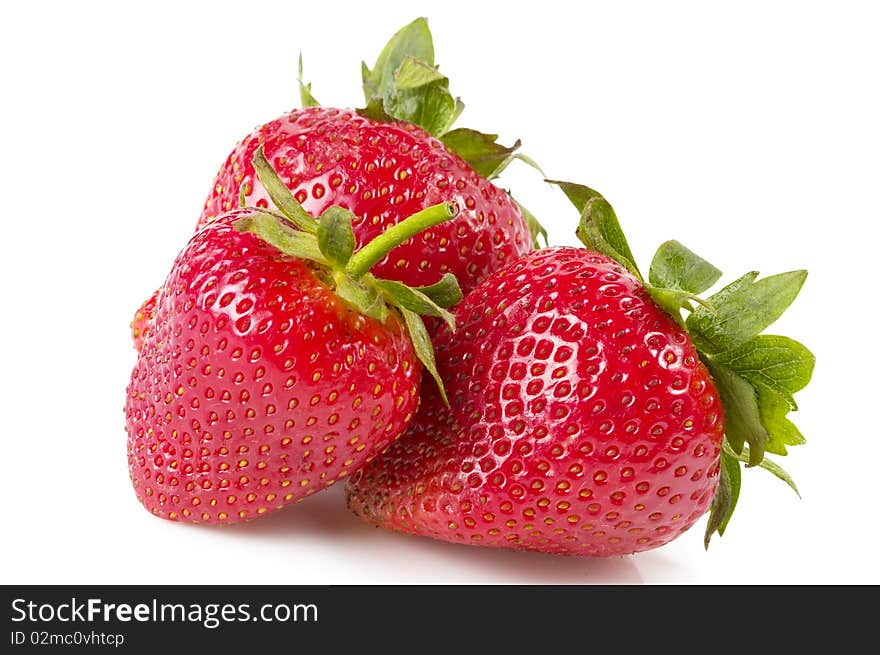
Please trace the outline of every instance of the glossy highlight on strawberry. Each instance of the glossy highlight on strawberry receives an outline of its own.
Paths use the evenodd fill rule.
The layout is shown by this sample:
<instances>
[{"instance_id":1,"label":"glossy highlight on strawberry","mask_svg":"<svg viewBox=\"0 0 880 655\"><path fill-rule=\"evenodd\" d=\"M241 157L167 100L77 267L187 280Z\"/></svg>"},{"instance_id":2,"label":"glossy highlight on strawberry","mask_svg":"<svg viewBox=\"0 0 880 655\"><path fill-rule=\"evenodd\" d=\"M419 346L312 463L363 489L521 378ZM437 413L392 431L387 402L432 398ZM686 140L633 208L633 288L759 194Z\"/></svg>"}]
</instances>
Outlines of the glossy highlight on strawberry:
<instances>
[{"instance_id":1,"label":"glossy highlight on strawberry","mask_svg":"<svg viewBox=\"0 0 880 655\"><path fill-rule=\"evenodd\" d=\"M724 423L719 397L687 334L656 306L638 282L621 265L597 253L571 248L553 248L529 254L483 283L457 307L458 333L444 332L435 339L441 375L447 382L451 410L428 399L406 436L350 481L349 504L356 513L385 526L456 542L595 556L630 553L660 546L686 530L704 514L715 493Z\"/></svg>"}]
</instances>

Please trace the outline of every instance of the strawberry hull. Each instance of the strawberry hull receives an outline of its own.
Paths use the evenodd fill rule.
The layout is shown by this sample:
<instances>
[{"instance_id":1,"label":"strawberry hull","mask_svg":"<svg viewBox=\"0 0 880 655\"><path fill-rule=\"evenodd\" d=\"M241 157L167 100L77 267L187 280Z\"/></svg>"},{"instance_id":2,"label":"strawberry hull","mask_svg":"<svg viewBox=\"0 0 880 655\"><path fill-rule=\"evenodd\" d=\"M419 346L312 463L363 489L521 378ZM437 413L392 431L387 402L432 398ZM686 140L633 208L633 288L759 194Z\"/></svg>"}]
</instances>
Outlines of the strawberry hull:
<instances>
[{"instance_id":1,"label":"strawberry hull","mask_svg":"<svg viewBox=\"0 0 880 655\"><path fill-rule=\"evenodd\" d=\"M368 462L404 430L416 409L421 368L399 319L392 315L384 325L353 310L330 291L306 262L284 255L251 234L237 232L231 224L247 211L241 210L228 214L194 236L177 260L157 300L153 325L146 338L127 391L126 412L129 469L137 497L150 512L163 518L208 523L230 523L260 516L323 489Z\"/></svg>"},{"instance_id":2,"label":"strawberry hull","mask_svg":"<svg viewBox=\"0 0 880 655\"><path fill-rule=\"evenodd\" d=\"M484 282L457 307L458 332L443 331L434 341L452 409L447 409L424 389L423 406L405 436L348 482L349 505L354 512L376 525L453 542L575 555L608 556L643 551L663 545L691 527L707 510L717 489L724 418L717 391L687 334L651 301L638 281L617 263L601 255L572 248L554 248L529 254Z\"/></svg>"}]
</instances>

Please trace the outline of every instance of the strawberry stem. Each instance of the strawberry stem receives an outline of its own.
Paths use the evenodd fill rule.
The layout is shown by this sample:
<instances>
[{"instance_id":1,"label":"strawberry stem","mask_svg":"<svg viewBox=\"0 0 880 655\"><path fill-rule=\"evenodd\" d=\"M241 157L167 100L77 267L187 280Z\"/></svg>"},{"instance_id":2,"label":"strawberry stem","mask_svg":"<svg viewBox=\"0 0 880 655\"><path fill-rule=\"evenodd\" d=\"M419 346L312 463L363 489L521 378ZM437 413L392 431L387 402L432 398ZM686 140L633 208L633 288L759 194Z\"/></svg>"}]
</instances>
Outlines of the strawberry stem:
<instances>
[{"instance_id":1,"label":"strawberry stem","mask_svg":"<svg viewBox=\"0 0 880 655\"><path fill-rule=\"evenodd\" d=\"M394 248L400 245L418 233L432 226L442 223L455 217L458 213L458 209L455 203L445 202L427 208L414 214L394 225L365 245L352 256L347 265L345 271L350 277L357 279L365 274Z\"/></svg>"}]
</instances>

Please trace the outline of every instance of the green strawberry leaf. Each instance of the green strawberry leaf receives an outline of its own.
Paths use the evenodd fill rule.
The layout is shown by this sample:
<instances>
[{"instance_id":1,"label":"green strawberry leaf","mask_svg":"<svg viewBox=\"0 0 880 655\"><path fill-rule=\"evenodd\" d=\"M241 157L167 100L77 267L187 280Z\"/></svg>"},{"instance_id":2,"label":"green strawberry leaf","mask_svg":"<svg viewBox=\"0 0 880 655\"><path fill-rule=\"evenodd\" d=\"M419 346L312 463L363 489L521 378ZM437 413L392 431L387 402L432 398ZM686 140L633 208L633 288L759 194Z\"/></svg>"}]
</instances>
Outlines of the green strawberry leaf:
<instances>
[{"instance_id":1,"label":"green strawberry leaf","mask_svg":"<svg viewBox=\"0 0 880 655\"><path fill-rule=\"evenodd\" d=\"M433 39L426 20L420 17L405 26L393 35L380 54L372 70L367 67L366 63L362 63L363 84L365 100L368 105L375 98L383 99L393 93L396 80L396 73L407 56L420 60L433 68L434 58Z\"/></svg>"},{"instance_id":2,"label":"green strawberry leaf","mask_svg":"<svg viewBox=\"0 0 880 655\"><path fill-rule=\"evenodd\" d=\"M493 180L508 164L521 144L519 140L509 147L497 143L498 134L487 134L467 128L458 128L445 133L441 138L444 145L462 158L482 177Z\"/></svg>"},{"instance_id":3,"label":"green strawberry leaf","mask_svg":"<svg viewBox=\"0 0 880 655\"><path fill-rule=\"evenodd\" d=\"M326 209L322 214L318 222L317 231L318 244L321 251L330 263L339 267L344 267L352 257L356 244L356 240L351 224L352 215L350 211L335 205Z\"/></svg>"},{"instance_id":4,"label":"green strawberry leaf","mask_svg":"<svg viewBox=\"0 0 880 655\"><path fill-rule=\"evenodd\" d=\"M460 112L459 105L449 92L448 88L449 80L433 66L407 55L396 72L394 89L383 97L384 111L394 118L416 124L435 136L442 135L450 126Z\"/></svg>"},{"instance_id":5,"label":"green strawberry leaf","mask_svg":"<svg viewBox=\"0 0 880 655\"><path fill-rule=\"evenodd\" d=\"M755 386L761 419L770 437L765 446L765 451L779 455L787 455L787 446L797 446L807 442L799 430L787 417L792 408L790 404L785 397L763 386Z\"/></svg>"},{"instance_id":6,"label":"green strawberry leaf","mask_svg":"<svg viewBox=\"0 0 880 655\"><path fill-rule=\"evenodd\" d=\"M394 117L390 116L385 110L384 103L380 98L375 98L370 100L365 107L358 110L361 115L376 121L388 123L395 121Z\"/></svg>"},{"instance_id":7,"label":"green strawberry leaf","mask_svg":"<svg viewBox=\"0 0 880 655\"><path fill-rule=\"evenodd\" d=\"M580 241L588 248L610 257L624 266L642 282L642 277L636 265L635 260L612 206L602 195L590 188L579 184L547 179L548 183L558 186L581 213L577 234Z\"/></svg>"},{"instance_id":8,"label":"green strawberry leaf","mask_svg":"<svg viewBox=\"0 0 880 655\"><path fill-rule=\"evenodd\" d=\"M574 183L556 180L546 179L547 183L552 184L560 188L566 196L575 207L579 213L583 212L589 200L603 197L600 193L586 186Z\"/></svg>"},{"instance_id":9,"label":"green strawberry leaf","mask_svg":"<svg viewBox=\"0 0 880 655\"><path fill-rule=\"evenodd\" d=\"M531 234L533 246L537 249L548 246L549 244L547 231L534 215L523 205L514 199L514 201L518 206ZM541 239L543 242L543 247L540 243Z\"/></svg>"},{"instance_id":10,"label":"green strawberry leaf","mask_svg":"<svg viewBox=\"0 0 880 655\"><path fill-rule=\"evenodd\" d=\"M783 468L773 461L765 457L758 466L763 469L769 472L780 480L784 482L800 497L800 493L793 479ZM723 442L722 455L727 455L728 457L744 463L748 463L750 458L750 453L747 445L741 453L736 453L727 442Z\"/></svg>"},{"instance_id":11,"label":"green strawberry leaf","mask_svg":"<svg viewBox=\"0 0 880 655\"><path fill-rule=\"evenodd\" d=\"M721 460L721 466L725 473L730 485L730 503L724 519L717 530L719 535L723 535L732 516L738 502L741 488L741 477L742 473L740 463L735 457L722 451L720 458Z\"/></svg>"},{"instance_id":12,"label":"green strawberry leaf","mask_svg":"<svg viewBox=\"0 0 880 655\"><path fill-rule=\"evenodd\" d=\"M726 351L755 337L779 318L798 294L807 275L807 271L799 270L767 277L755 282L758 272L748 273L709 298L709 302L716 308L715 314L698 307L688 318L687 326L698 348L705 353L714 354Z\"/></svg>"},{"instance_id":13,"label":"green strawberry leaf","mask_svg":"<svg viewBox=\"0 0 880 655\"><path fill-rule=\"evenodd\" d=\"M694 253L677 241L672 240L666 242L659 247L651 263L649 274L649 281L653 286L684 291L694 294L702 293L716 283L722 274L720 270Z\"/></svg>"},{"instance_id":14,"label":"green strawberry leaf","mask_svg":"<svg viewBox=\"0 0 880 655\"><path fill-rule=\"evenodd\" d=\"M765 445L770 438L761 420L756 391L752 385L728 367L706 357L705 362L710 371L715 382L724 408L726 423L726 436L735 452L742 452L745 442L751 446L750 466L758 465L763 457Z\"/></svg>"},{"instance_id":15,"label":"green strawberry leaf","mask_svg":"<svg viewBox=\"0 0 880 655\"><path fill-rule=\"evenodd\" d=\"M457 304L462 300L463 294L455 276L450 273L445 273L439 282L426 286L412 287L417 291L427 296L440 307L444 308L448 308Z\"/></svg>"},{"instance_id":16,"label":"green strawberry leaf","mask_svg":"<svg viewBox=\"0 0 880 655\"><path fill-rule=\"evenodd\" d=\"M394 88L396 92L405 91L412 91L439 82L444 82L448 84L448 78L439 72L437 68L430 64L420 59L415 58L410 55L406 55L395 74L395 83Z\"/></svg>"},{"instance_id":17,"label":"green strawberry leaf","mask_svg":"<svg viewBox=\"0 0 880 655\"><path fill-rule=\"evenodd\" d=\"M488 134L467 128L458 128L447 132L440 137L446 147L460 156L482 177L491 180L497 178L507 167L512 161L517 159L527 164L543 174L539 165L531 158L521 153L516 152L522 143L518 139L510 148L497 143L498 134Z\"/></svg>"},{"instance_id":18,"label":"green strawberry leaf","mask_svg":"<svg viewBox=\"0 0 880 655\"><path fill-rule=\"evenodd\" d=\"M309 234L317 234L317 225L315 221L302 207L296 200L291 192L278 175L264 155L262 144L256 151L252 162L258 178L266 190L270 198L286 219L295 227Z\"/></svg>"},{"instance_id":19,"label":"green strawberry leaf","mask_svg":"<svg viewBox=\"0 0 880 655\"><path fill-rule=\"evenodd\" d=\"M320 104L314 97L311 92L311 83L305 84L302 79L303 65L302 54L300 53L298 61L298 75L297 80L299 87L302 108L320 106Z\"/></svg>"},{"instance_id":20,"label":"green strawberry leaf","mask_svg":"<svg viewBox=\"0 0 880 655\"><path fill-rule=\"evenodd\" d=\"M743 446L742 453L737 453L725 438L722 445L722 451L720 457L721 465L718 490L710 506L710 514L705 533L704 543L707 548L712 535L716 530L722 537L732 516L738 500L741 484L741 463L749 464L751 457L749 446ZM793 479L783 468L765 456L757 466L767 471L785 483L800 497L800 493Z\"/></svg>"},{"instance_id":21,"label":"green strawberry leaf","mask_svg":"<svg viewBox=\"0 0 880 655\"><path fill-rule=\"evenodd\" d=\"M741 470L739 461L735 456L722 451L720 458L719 486L710 506L709 516L704 537L704 547L708 548L712 535L717 531L719 535L723 534L732 516L739 498L741 483Z\"/></svg>"},{"instance_id":22,"label":"green strawberry leaf","mask_svg":"<svg viewBox=\"0 0 880 655\"><path fill-rule=\"evenodd\" d=\"M577 232L578 237L586 247L606 255L620 263L641 281L641 276L632 253L612 207L602 196L588 200L582 213L580 222Z\"/></svg>"},{"instance_id":23,"label":"green strawberry leaf","mask_svg":"<svg viewBox=\"0 0 880 655\"><path fill-rule=\"evenodd\" d=\"M260 210L255 210L249 215L241 218L234 223L234 227L237 231L251 233L285 253L300 258L326 265L328 262L318 245L318 241L314 236L292 228L278 218L276 214Z\"/></svg>"},{"instance_id":24,"label":"green strawberry leaf","mask_svg":"<svg viewBox=\"0 0 880 655\"><path fill-rule=\"evenodd\" d=\"M709 311L714 311L714 309L709 303L693 293L673 288L666 288L645 284L645 288L653 300L657 304L669 314L680 326L685 327L685 323L681 316L681 310L693 311L693 307L692 302L702 305Z\"/></svg>"},{"instance_id":25,"label":"green strawberry leaf","mask_svg":"<svg viewBox=\"0 0 880 655\"><path fill-rule=\"evenodd\" d=\"M336 281L335 293L348 302L361 313L383 323L387 320L389 313L388 307L378 289L370 282L369 278L355 279L347 275L340 275Z\"/></svg>"},{"instance_id":26,"label":"green strawberry leaf","mask_svg":"<svg viewBox=\"0 0 880 655\"><path fill-rule=\"evenodd\" d=\"M448 408L449 404L444 385L437 369L433 348L427 330L421 317L416 313L402 306L400 310L404 318L416 355L435 380L444 403Z\"/></svg>"},{"instance_id":27,"label":"green strawberry leaf","mask_svg":"<svg viewBox=\"0 0 880 655\"><path fill-rule=\"evenodd\" d=\"M375 120L397 119L418 125L433 135L438 136L446 132L463 109L463 104L448 92L448 79L434 66L434 52L432 35L424 18L418 18L397 32L381 52L372 70L362 63L362 75L366 107L361 113Z\"/></svg>"},{"instance_id":28,"label":"green strawberry leaf","mask_svg":"<svg viewBox=\"0 0 880 655\"><path fill-rule=\"evenodd\" d=\"M724 364L757 387L764 387L783 397L792 409L797 409L793 394L806 386L811 378L816 358L805 346L788 337L771 335L760 335L715 357L715 361Z\"/></svg>"},{"instance_id":29,"label":"green strawberry leaf","mask_svg":"<svg viewBox=\"0 0 880 655\"><path fill-rule=\"evenodd\" d=\"M450 312L436 304L429 296L414 288L396 281L376 279L374 283L388 298L394 305L410 310L421 315L433 316L444 320L453 332L455 330L455 318Z\"/></svg>"}]
</instances>

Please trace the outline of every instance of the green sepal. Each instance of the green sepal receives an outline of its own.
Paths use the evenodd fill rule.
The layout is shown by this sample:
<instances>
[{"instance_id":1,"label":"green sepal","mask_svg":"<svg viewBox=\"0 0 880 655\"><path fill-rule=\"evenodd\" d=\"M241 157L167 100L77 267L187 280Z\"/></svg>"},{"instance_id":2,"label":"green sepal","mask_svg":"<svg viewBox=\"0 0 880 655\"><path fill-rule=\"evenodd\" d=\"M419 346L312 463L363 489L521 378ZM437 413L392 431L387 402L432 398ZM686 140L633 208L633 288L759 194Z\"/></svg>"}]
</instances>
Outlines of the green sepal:
<instances>
[{"instance_id":1,"label":"green sepal","mask_svg":"<svg viewBox=\"0 0 880 655\"><path fill-rule=\"evenodd\" d=\"M362 67L363 86L366 106L361 113L376 120L396 119L409 122L420 126L432 135L439 136L446 132L463 109L463 104L448 92L449 81L434 65L433 40L425 18L418 18L397 32L381 52L372 70L363 62Z\"/></svg>"},{"instance_id":2,"label":"green sepal","mask_svg":"<svg viewBox=\"0 0 880 655\"><path fill-rule=\"evenodd\" d=\"M418 314L432 316L442 319L455 332L455 318L450 312L436 304L430 297L414 288L393 280L380 280L376 279L375 284L394 305L410 310Z\"/></svg>"},{"instance_id":3,"label":"green sepal","mask_svg":"<svg viewBox=\"0 0 880 655\"><path fill-rule=\"evenodd\" d=\"M434 61L434 52L433 39L426 19L421 17L416 19L396 32L382 50L372 70L367 67L366 63L362 63L362 75L365 100L368 105L375 98L383 99L393 92L397 71L406 56L421 60L432 66Z\"/></svg>"},{"instance_id":4,"label":"green sepal","mask_svg":"<svg viewBox=\"0 0 880 655\"><path fill-rule=\"evenodd\" d=\"M649 281L653 286L679 290L694 294L703 293L715 284L723 273L710 263L694 253L677 241L672 240L664 243L658 248L651 263L649 274Z\"/></svg>"},{"instance_id":5,"label":"green sepal","mask_svg":"<svg viewBox=\"0 0 880 655\"><path fill-rule=\"evenodd\" d=\"M720 460L721 466L724 470L727 477L730 488L730 501L729 506L723 521L717 529L719 535L723 536L737 505L740 494L742 474L741 463L735 455L735 453L727 453L722 449Z\"/></svg>"},{"instance_id":6,"label":"green sepal","mask_svg":"<svg viewBox=\"0 0 880 655\"><path fill-rule=\"evenodd\" d=\"M320 250L332 265L344 268L351 258L356 245L356 239L351 224L352 215L350 211L335 205L326 209L322 214L318 222L317 231L317 237Z\"/></svg>"},{"instance_id":7,"label":"green sepal","mask_svg":"<svg viewBox=\"0 0 880 655\"><path fill-rule=\"evenodd\" d=\"M692 293L678 289L655 286L649 284L645 284L645 289L654 301L658 305L683 327L685 327L684 320L681 315L681 310L693 311L693 302L704 306L709 311L715 311L706 301Z\"/></svg>"},{"instance_id":8,"label":"green sepal","mask_svg":"<svg viewBox=\"0 0 880 655\"><path fill-rule=\"evenodd\" d=\"M294 229L278 219L276 214L256 209L250 215L240 218L233 224L235 229L240 232L249 232L286 254L328 266L328 262L319 247L317 239L312 235Z\"/></svg>"},{"instance_id":9,"label":"green sepal","mask_svg":"<svg viewBox=\"0 0 880 655\"><path fill-rule=\"evenodd\" d=\"M498 135L484 133L468 128L457 128L442 135L441 140L448 149L453 151L463 159L481 176L490 180L497 178L513 160L518 159L542 172L540 167L532 158L517 152L522 142L518 140L510 147L497 143Z\"/></svg>"},{"instance_id":10,"label":"green sepal","mask_svg":"<svg viewBox=\"0 0 880 655\"><path fill-rule=\"evenodd\" d=\"M545 179L545 182L559 187L577 210L581 215L590 199L603 197L600 193L584 185L557 180Z\"/></svg>"},{"instance_id":11,"label":"green sepal","mask_svg":"<svg viewBox=\"0 0 880 655\"><path fill-rule=\"evenodd\" d=\"M318 231L316 222L302 207L296 200L293 195L266 158L261 144L257 149L252 162L258 178L266 190L268 195L281 213L292 225L306 233L314 234Z\"/></svg>"},{"instance_id":12,"label":"green sepal","mask_svg":"<svg viewBox=\"0 0 880 655\"><path fill-rule=\"evenodd\" d=\"M382 323L386 321L389 315L389 310L384 298L374 283L375 281L369 273L359 279L354 279L344 274L337 274L335 278L336 284L335 292L361 313Z\"/></svg>"},{"instance_id":13,"label":"green sepal","mask_svg":"<svg viewBox=\"0 0 880 655\"><path fill-rule=\"evenodd\" d=\"M359 114L367 118L384 123L392 122L396 119L389 115L385 110L383 100L376 98L374 98L367 103L365 107L358 110Z\"/></svg>"},{"instance_id":14,"label":"green sepal","mask_svg":"<svg viewBox=\"0 0 880 655\"><path fill-rule=\"evenodd\" d=\"M533 213L511 196L519 208L529 230L532 240L532 244L536 250L549 245L548 235L547 231L534 215ZM543 239L543 246L540 244Z\"/></svg>"},{"instance_id":15,"label":"green sepal","mask_svg":"<svg viewBox=\"0 0 880 655\"><path fill-rule=\"evenodd\" d=\"M431 299L434 303L443 308L448 308L457 304L462 300L463 296L461 289L456 277L450 273L446 273L439 281L431 285L415 287L413 288Z\"/></svg>"},{"instance_id":16,"label":"green sepal","mask_svg":"<svg viewBox=\"0 0 880 655\"><path fill-rule=\"evenodd\" d=\"M755 386L761 420L769 435L769 439L765 445L765 451L778 455L787 455L787 446L803 445L806 441L798 428L786 417L792 408L786 398L763 386Z\"/></svg>"},{"instance_id":17,"label":"green sepal","mask_svg":"<svg viewBox=\"0 0 880 655\"><path fill-rule=\"evenodd\" d=\"M465 160L479 175L488 179L494 179L507 164L521 144L518 139L510 148L497 143L498 134L487 134L467 128L457 128L446 133L440 138L444 145Z\"/></svg>"},{"instance_id":18,"label":"green sepal","mask_svg":"<svg viewBox=\"0 0 880 655\"><path fill-rule=\"evenodd\" d=\"M723 534L732 516L739 498L741 486L741 472L740 463L735 456L722 451L720 458L719 483L716 493L710 505L709 516L704 537L704 547L708 549L712 535L717 531L719 535Z\"/></svg>"},{"instance_id":19,"label":"green sepal","mask_svg":"<svg viewBox=\"0 0 880 655\"><path fill-rule=\"evenodd\" d=\"M707 548L712 535L716 530L722 537L735 509L740 492L741 482L741 463L749 463L751 456L748 445L744 446L742 452L737 453L725 438L722 444L722 449L720 457L720 465L719 486L711 505L709 518L706 528L704 543ZM800 499L800 493L792 477L776 462L764 457L757 466L767 471L790 487Z\"/></svg>"},{"instance_id":20,"label":"green sepal","mask_svg":"<svg viewBox=\"0 0 880 655\"><path fill-rule=\"evenodd\" d=\"M810 382L816 358L805 346L788 337L773 335L758 335L749 341L716 356L715 361L725 365L747 380L755 387L764 387L784 398L792 410L796 410L797 406L793 394L805 387Z\"/></svg>"},{"instance_id":21,"label":"green sepal","mask_svg":"<svg viewBox=\"0 0 880 655\"><path fill-rule=\"evenodd\" d=\"M588 199L585 204L577 231L577 236L586 247L607 256L626 267L638 280L643 281L627 241L612 207L602 196Z\"/></svg>"},{"instance_id":22,"label":"green sepal","mask_svg":"<svg viewBox=\"0 0 880 655\"><path fill-rule=\"evenodd\" d=\"M302 55L300 52L298 60L298 73L297 80L299 88L301 105L302 108L320 106L320 104L314 97L311 92L311 83L305 84L302 79L303 67Z\"/></svg>"},{"instance_id":23,"label":"green sepal","mask_svg":"<svg viewBox=\"0 0 880 655\"><path fill-rule=\"evenodd\" d=\"M745 442L751 446L749 466L754 466L759 464L764 455L765 445L770 438L761 418L756 391L750 383L728 367L709 358L703 359L713 377L721 399L725 415L725 429L726 437L734 451L738 453L742 452Z\"/></svg>"},{"instance_id":24,"label":"green sepal","mask_svg":"<svg viewBox=\"0 0 880 655\"><path fill-rule=\"evenodd\" d=\"M392 117L418 125L430 134L439 136L445 133L460 112L457 101L448 90L449 80L434 67L421 60L406 55L395 76L396 83L393 92L382 97L384 110Z\"/></svg>"},{"instance_id":25,"label":"green sepal","mask_svg":"<svg viewBox=\"0 0 880 655\"><path fill-rule=\"evenodd\" d=\"M764 469L789 486L800 499L801 496L799 490L792 477L777 463L765 457L758 465L758 467ZM748 446L744 446L742 453L735 452L728 443L724 442L722 448L722 454L727 454L729 458L735 459L739 462L748 463L750 458L750 454Z\"/></svg>"},{"instance_id":26,"label":"green sepal","mask_svg":"<svg viewBox=\"0 0 880 655\"><path fill-rule=\"evenodd\" d=\"M434 351L426 328L422 319L417 313L405 308L400 309L404 318L406 326L416 354L419 359L435 380L443 402L448 408L449 404L444 385L437 369Z\"/></svg>"},{"instance_id":27,"label":"green sepal","mask_svg":"<svg viewBox=\"0 0 880 655\"><path fill-rule=\"evenodd\" d=\"M801 270L766 277L756 282L757 272L749 272L708 299L717 311L713 314L698 308L688 317L687 326L698 348L704 353L713 354L724 352L755 337L782 315L798 294L808 272Z\"/></svg>"},{"instance_id":28,"label":"green sepal","mask_svg":"<svg viewBox=\"0 0 880 655\"><path fill-rule=\"evenodd\" d=\"M635 260L612 206L600 193L588 187L575 183L546 179L548 183L558 186L581 214L577 232L578 238L587 248L608 256L624 266L642 282L642 277L636 265Z\"/></svg>"},{"instance_id":29,"label":"green sepal","mask_svg":"<svg viewBox=\"0 0 880 655\"><path fill-rule=\"evenodd\" d=\"M656 252L652 260L649 271L649 283L645 286L652 299L676 320L681 326L686 327L681 315L682 309L693 313L695 303L711 314L715 313L715 307L697 295L709 288L720 278L722 272L675 240L663 243Z\"/></svg>"}]
</instances>

